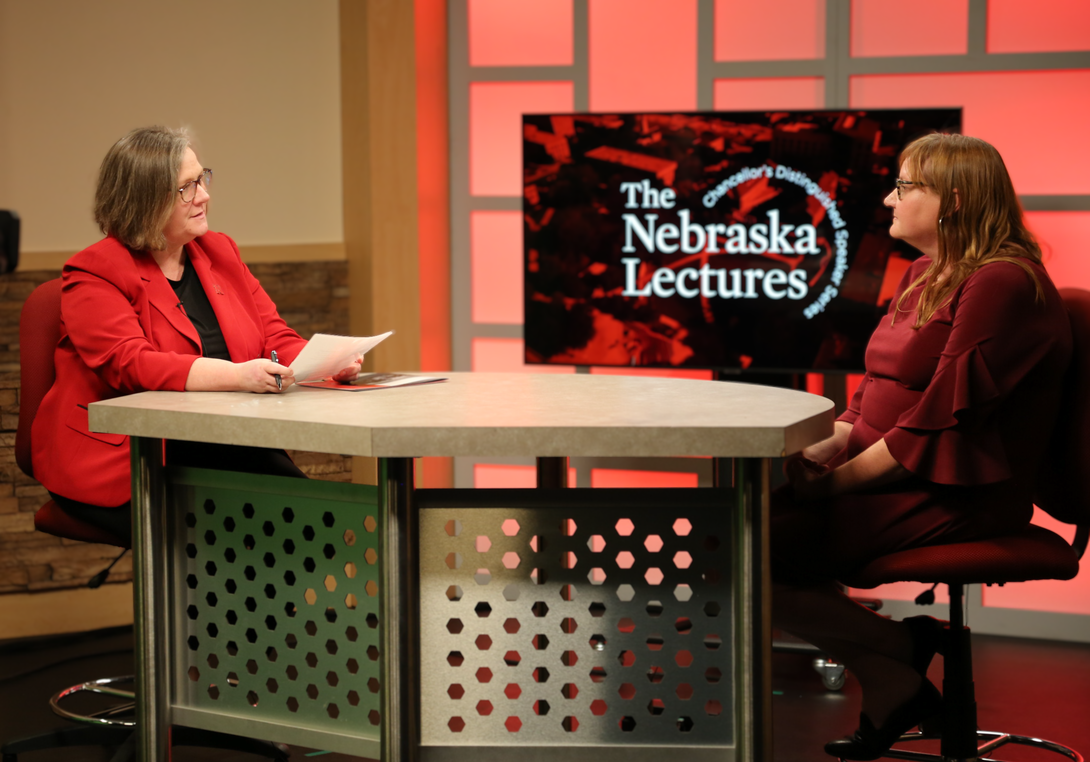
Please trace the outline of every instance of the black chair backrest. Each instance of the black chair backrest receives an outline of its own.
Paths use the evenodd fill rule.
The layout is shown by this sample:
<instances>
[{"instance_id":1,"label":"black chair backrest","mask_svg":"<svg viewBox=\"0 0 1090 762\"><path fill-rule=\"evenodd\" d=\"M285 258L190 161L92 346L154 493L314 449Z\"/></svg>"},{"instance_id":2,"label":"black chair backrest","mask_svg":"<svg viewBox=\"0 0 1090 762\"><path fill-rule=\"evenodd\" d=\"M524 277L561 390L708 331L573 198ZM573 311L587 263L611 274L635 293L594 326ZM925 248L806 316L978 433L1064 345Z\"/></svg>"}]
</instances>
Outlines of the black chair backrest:
<instances>
[{"instance_id":1,"label":"black chair backrest","mask_svg":"<svg viewBox=\"0 0 1090 762\"><path fill-rule=\"evenodd\" d=\"M1073 340L1073 356L1066 379L1057 425L1040 469L1035 497L1036 504L1059 521L1080 526L1081 543L1085 546L1086 534L1090 527L1090 291L1079 289L1062 289L1060 293L1070 316Z\"/></svg>"},{"instance_id":2,"label":"black chair backrest","mask_svg":"<svg viewBox=\"0 0 1090 762\"><path fill-rule=\"evenodd\" d=\"M19 340L20 352L20 406L18 426L16 436L16 461L21 470L29 476L34 476L31 455L31 428L39 406L55 379L55 366L54 353L61 336L61 312L60 308L61 282L59 278L44 283L37 287L26 300L20 314Z\"/></svg>"}]
</instances>

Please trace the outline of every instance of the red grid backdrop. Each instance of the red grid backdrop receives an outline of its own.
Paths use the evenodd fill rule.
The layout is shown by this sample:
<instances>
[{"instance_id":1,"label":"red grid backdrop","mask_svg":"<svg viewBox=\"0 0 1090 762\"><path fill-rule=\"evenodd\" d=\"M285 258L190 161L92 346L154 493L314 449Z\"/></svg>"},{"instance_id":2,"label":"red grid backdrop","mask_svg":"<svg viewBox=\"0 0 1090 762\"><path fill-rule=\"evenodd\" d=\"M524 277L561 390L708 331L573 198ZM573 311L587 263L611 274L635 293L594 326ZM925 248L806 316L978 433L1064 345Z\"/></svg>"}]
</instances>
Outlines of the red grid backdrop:
<instances>
[{"instance_id":1,"label":"red grid backdrop","mask_svg":"<svg viewBox=\"0 0 1090 762\"><path fill-rule=\"evenodd\" d=\"M1090 194L1090 151L1083 126L1090 121L1090 99L1071 96L1090 91L1090 70L855 76L850 83L851 107L964 106L966 132L992 141L1004 155L1020 193L1033 195ZM588 39L589 104L591 111L695 110L697 85L697 0L589 0ZM521 113L572 110L572 82L474 83L470 97L470 183L473 196L518 196L520 164L518 118ZM745 61L819 59L825 55L825 0L715 0L714 60ZM572 0L511 3L504 0L469 0L470 60L474 66L526 66L569 65L572 61ZM853 57L960 55L967 51L968 0L920 0L911 13L884 0L853 0L850 50ZM475 323L521 324L521 225L518 212L474 212L472 220L472 315ZM1090 50L1090 5L1080 0L988 0L987 52L992 53ZM1028 219L1045 246L1047 265L1058 285L1090 288L1090 271L1082 243L1090 238L1090 212L1029 212ZM716 80L713 101L715 109L813 108L823 105L826 85L822 76ZM1032 583L985 591L985 605L1090 614L1090 574L1075 583ZM473 347L474 370L547 370L523 365L521 339L476 338ZM595 471L594 484L672 485L678 473ZM477 484L498 486L533 481L532 467L477 465ZM918 584L881 589L881 596L908 599L918 593ZM648 373L708 377L705 371L643 371ZM820 377L811 377L807 388L820 393ZM850 394L858 378L849 381Z\"/></svg>"}]
</instances>

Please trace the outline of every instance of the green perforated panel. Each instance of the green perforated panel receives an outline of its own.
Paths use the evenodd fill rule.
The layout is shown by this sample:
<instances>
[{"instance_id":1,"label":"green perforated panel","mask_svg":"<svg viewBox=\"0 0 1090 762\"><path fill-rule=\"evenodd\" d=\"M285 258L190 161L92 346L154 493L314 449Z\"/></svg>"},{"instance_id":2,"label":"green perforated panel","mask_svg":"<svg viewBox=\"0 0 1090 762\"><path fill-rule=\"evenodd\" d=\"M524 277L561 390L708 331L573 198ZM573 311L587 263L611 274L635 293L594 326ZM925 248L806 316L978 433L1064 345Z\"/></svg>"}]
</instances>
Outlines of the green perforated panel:
<instances>
[{"instance_id":1,"label":"green perforated panel","mask_svg":"<svg viewBox=\"0 0 1090 762\"><path fill-rule=\"evenodd\" d=\"M180 633L176 649L176 704L192 708L378 739L381 721L379 512L375 487L176 468L170 474L175 524L175 588L178 592L174 632Z\"/></svg>"}]
</instances>

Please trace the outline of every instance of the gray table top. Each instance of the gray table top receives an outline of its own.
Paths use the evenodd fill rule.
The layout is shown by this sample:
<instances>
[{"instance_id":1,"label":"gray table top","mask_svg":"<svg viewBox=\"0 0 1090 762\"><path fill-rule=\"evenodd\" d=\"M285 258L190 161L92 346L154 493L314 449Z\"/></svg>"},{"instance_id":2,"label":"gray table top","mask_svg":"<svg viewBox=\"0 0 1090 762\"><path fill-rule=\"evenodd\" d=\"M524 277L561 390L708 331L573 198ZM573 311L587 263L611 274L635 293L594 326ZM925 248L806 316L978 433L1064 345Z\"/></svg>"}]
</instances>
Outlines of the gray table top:
<instances>
[{"instance_id":1,"label":"gray table top","mask_svg":"<svg viewBox=\"0 0 1090 762\"><path fill-rule=\"evenodd\" d=\"M469 456L576 456L621 457L666 456L777 457L797 451L832 434L834 418L833 402L804 392L748 384L668 378L595 375L448 373L444 383L356 392L295 387L279 395L220 392L145 392L90 405L91 430L138 436L259 446L376 457Z\"/></svg>"}]
</instances>

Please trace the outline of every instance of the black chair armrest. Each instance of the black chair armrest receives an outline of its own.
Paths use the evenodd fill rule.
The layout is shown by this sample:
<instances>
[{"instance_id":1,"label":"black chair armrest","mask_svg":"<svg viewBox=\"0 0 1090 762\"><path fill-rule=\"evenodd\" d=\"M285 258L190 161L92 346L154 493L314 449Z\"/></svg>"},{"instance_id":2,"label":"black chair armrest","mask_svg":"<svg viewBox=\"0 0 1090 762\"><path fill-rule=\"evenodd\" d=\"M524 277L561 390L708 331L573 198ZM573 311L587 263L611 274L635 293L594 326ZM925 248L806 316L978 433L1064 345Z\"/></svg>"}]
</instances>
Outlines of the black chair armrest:
<instances>
[{"instance_id":1,"label":"black chair armrest","mask_svg":"<svg viewBox=\"0 0 1090 762\"><path fill-rule=\"evenodd\" d=\"M1090 540L1090 524L1084 525L1077 525L1076 532L1071 544L1073 549L1080 560L1085 552Z\"/></svg>"}]
</instances>

